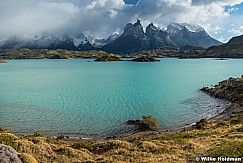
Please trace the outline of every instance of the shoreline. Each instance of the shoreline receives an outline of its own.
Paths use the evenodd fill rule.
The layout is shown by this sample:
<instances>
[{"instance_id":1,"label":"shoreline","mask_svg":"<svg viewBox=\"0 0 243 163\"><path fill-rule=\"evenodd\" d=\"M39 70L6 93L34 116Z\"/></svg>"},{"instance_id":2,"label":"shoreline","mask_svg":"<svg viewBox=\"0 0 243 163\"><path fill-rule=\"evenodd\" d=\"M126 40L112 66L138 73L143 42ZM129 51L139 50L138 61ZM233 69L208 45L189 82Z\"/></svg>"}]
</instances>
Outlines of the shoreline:
<instances>
[{"instance_id":1,"label":"shoreline","mask_svg":"<svg viewBox=\"0 0 243 163\"><path fill-rule=\"evenodd\" d=\"M146 133L148 132L154 134L172 132L184 130L188 131L191 130L195 129L195 126L200 120L197 121L184 124L183 123L177 127L173 127L160 129L157 131L147 131L147 132L136 130L132 130L136 128L134 126L130 131L118 133L114 135L91 134L81 133L73 133L57 132L59 133L40 131L32 132L25 131L17 132L19 131L10 130L17 136L24 136L33 135L37 133L39 134L43 134L46 136L57 140L61 138L66 141L83 141L88 140L86 141L100 142L106 140L114 139L118 139L132 135L140 133ZM230 103L230 106L226 107L223 111L219 112L220 113L211 117L202 118L215 123L218 123L223 120L229 118L232 114L233 113L240 110L241 108L243 111L243 107L240 107L240 105L236 103L235 103L225 100L226 102ZM211 95L210 96L212 98L219 99L221 98L216 98ZM203 93L209 94L207 93L203 91Z\"/></svg>"},{"instance_id":2,"label":"shoreline","mask_svg":"<svg viewBox=\"0 0 243 163\"><path fill-rule=\"evenodd\" d=\"M13 148L20 156L24 156L29 160L35 160L41 162L51 162L55 161L60 162L142 162L171 162L171 158L175 162L194 162L203 156L208 156L215 158L225 156L233 158L238 158L242 160L243 148L242 150L243 142L243 96L239 96L242 98L233 98L232 105L228 107L222 112L205 120L202 119L194 125L191 125L183 128L170 131L152 131L138 132L108 139L95 141L89 139L69 140L64 137L56 138L51 138L39 133L33 135L21 136L16 136L10 131L0 127L0 145L3 144L9 148ZM227 89L222 89L226 82L226 87L233 84L227 80L224 81L219 83L220 86L216 86L206 89L209 92L203 91L214 97L216 96L225 100L230 98L227 97L238 97L234 90L227 92ZM237 82L243 82L243 77L234 79ZM237 87L242 84L239 83L233 86ZM217 95L223 95L227 98L223 98ZM238 93L243 94L243 89Z\"/></svg>"}]
</instances>

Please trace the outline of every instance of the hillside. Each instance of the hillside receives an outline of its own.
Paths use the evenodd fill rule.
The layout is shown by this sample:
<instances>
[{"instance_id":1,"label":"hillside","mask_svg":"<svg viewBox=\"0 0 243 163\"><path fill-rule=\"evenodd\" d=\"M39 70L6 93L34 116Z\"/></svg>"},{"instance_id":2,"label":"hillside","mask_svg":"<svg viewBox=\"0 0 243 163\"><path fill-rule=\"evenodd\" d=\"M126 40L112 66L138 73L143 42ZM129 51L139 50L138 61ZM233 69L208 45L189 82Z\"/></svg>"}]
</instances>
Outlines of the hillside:
<instances>
[{"instance_id":1,"label":"hillside","mask_svg":"<svg viewBox=\"0 0 243 163\"><path fill-rule=\"evenodd\" d=\"M103 51L94 50L88 51L78 51L64 50L60 49L54 50L43 49L39 50L21 49L10 49L6 50L0 50L0 59L62 59L81 58L97 58L106 55L108 55L109 54Z\"/></svg>"},{"instance_id":2,"label":"hillside","mask_svg":"<svg viewBox=\"0 0 243 163\"><path fill-rule=\"evenodd\" d=\"M206 57L211 57L228 58L243 58L243 35L235 37L234 37L227 43L223 45L215 46L211 47L206 50Z\"/></svg>"}]
</instances>

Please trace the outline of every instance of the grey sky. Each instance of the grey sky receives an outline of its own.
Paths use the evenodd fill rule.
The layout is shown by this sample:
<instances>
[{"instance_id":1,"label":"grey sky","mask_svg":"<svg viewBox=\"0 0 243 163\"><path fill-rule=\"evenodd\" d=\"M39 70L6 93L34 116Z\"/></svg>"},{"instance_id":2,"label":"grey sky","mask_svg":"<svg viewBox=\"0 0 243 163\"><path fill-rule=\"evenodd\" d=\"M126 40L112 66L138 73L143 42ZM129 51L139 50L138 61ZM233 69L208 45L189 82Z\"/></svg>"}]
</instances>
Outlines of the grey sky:
<instances>
[{"instance_id":1,"label":"grey sky","mask_svg":"<svg viewBox=\"0 0 243 163\"><path fill-rule=\"evenodd\" d=\"M226 6L233 6L242 2L243 0L233 0L229 1L223 0L214 0L213 2L209 0L142 0L136 5L125 4L123 0L20 0L0 0L0 40L13 35L31 36L45 32L56 33L62 33L64 32L73 34L83 32L88 35L93 35L99 37L105 37L115 32L122 32L124 26L129 22L133 22L137 19L141 19L144 26L151 22L162 28L164 26L172 22L184 22L201 25L213 36L222 41L242 32L240 28L243 24L240 23L243 17L242 15L232 15L223 9ZM230 32L231 24L234 24L234 28L239 30L237 34L235 29L235 31ZM222 31L228 31L226 33Z\"/></svg>"}]
</instances>

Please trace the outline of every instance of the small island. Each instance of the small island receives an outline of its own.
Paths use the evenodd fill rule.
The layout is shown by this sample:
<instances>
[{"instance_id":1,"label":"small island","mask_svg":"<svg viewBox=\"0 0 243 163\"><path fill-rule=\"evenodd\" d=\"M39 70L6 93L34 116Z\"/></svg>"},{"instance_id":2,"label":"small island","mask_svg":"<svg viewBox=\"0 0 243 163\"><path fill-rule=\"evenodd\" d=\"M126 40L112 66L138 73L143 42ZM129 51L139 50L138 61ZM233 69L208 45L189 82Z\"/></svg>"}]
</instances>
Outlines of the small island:
<instances>
[{"instance_id":1,"label":"small island","mask_svg":"<svg viewBox=\"0 0 243 163\"><path fill-rule=\"evenodd\" d=\"M120 58L120 56L112 55L105 55L107 56L103 56L95 60L95 62L104 62L117 61L122 61Z\"/></svg>"},{"instance_id":2,"label":"small island","mask_svg":"<svg viewBox=\"0 0 243 163\"><path fill-rule=\"evenodd\" d=\"M148 56L141 56L143 57L136 58L130 61L135 62L160 62L160 60L158 60L152 57Z\"/></svg>"}]
</instances>

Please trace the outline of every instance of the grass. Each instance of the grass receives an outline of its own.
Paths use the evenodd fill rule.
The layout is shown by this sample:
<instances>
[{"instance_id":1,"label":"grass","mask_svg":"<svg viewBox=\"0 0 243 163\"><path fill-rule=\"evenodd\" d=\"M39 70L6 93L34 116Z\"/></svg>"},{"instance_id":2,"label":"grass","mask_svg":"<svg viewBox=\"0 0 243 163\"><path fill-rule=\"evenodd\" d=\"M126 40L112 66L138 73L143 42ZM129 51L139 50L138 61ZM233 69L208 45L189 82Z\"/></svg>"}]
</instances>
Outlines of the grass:
<instances>
[{"instance_id":1,"label":"grass","mask_svg":"<svg viewBox=\"0 0 243 163\"><path fill-rule=\"evenodd\" d=\"M24 163L35 162L31 159L41 162L62 162L66 163L73 162L186 162L189 160L195 160L195 157L204 155L213 156L223 156L238 157L243 155L243 142L242 123L231 123L232 118L230 118L220 125L217 123L207 122L207 128L188 130L190 131L179 130L171 132L161 133L151 131L149 132L142 132L127 136L114 140L107 140L99 142L79 141L71 142L73 141L57 140L46 137L41 134L37 134L20 137L15 136L4 129L0 133L0 143L12 146L19 152L22 159L25 160Z\"/></svg>"},{"instance_id":2,"label":"grass","mask_svg":"<svg viewBox=\"0 0 243 163\"><path fill-rule=\"evenodd\" d=\"M220 156L223 157L233 157L237 158L238 157L242 157L243 155L243 140L234 140L232 141L228 140L230 141L225 141L221 142L219 146L215 147L212 149L210 150L213 150L209 152L211 156L216 157Z\"/></svg>"},{"instance_id":3,"label":"grass","mask_svg":"<svg viewBox=\"0 0 243 163\"><path fill-rule=\"evenodd\" d=\"M215 122L204 120L199 121L198 125L193 129L188 130L184 129L168 132L161 133L157 131L147 131L125 136L115 139L96 142L88 141L72 141L58 140L47 137L40 133L19 137L15 136L9 131L3 128L0 128L0 143L11 146L19 152L20 156L24 163L37 162L61 162L65 163L74 162L153 162L188 162L188 160L195 160L196 156L210 156L215 157L219 156L224 157L238 157L243 156L243 131L242 118L243 112L237 112L227 119L221 121ZM144 117L146 124L150 124L154 119L150 117Z\"/></svg>"}]
</instances>

